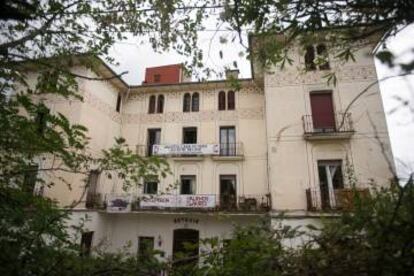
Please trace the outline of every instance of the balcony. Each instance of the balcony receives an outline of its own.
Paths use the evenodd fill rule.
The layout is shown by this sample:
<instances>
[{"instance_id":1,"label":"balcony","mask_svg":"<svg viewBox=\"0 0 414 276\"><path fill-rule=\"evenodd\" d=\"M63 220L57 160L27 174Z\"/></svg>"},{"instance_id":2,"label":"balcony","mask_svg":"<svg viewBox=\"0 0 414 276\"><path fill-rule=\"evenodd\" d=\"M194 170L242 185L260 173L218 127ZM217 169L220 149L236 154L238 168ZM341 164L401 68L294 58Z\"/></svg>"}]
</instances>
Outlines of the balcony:
<instances>
[{"instance_id":1,"label":"balcony","mask_svg":"<svg viewBox=\"0 0 414 276\"><path fill-rule=\"evenodd\" d=\"M329 118L323 122L319 122L311 115L305 115L302 117L304 132L304 138L308 140L315 140L338 139L349 139L354 134L354 130L352 121L350 113L335 113L332 118Z\"/></svg>"},{"instance_id":2,"label":"balcony","mask_svg":"<svg viewBox=\"0 0 414 276\"><path fill-rule=\"evenodd\" d=\"M365 188L345 188L341 189L313 188L306 189L307 210L309 211L316 212L320 211L324 212L335 211L353 211L356 201L369 197L370 195L369 189Z\"/></svg>"},{"instance_id":3,"label":"balcony","mask_svg":"<svg viewBox=\"0 0 414 276\"><path fill-rule=\"evenodd\" d=\"M168 144L146 145L136 145L136 153L141 156L160 156L171 157L178 160L181 159L187 160L194 159L199 159L205 156L211 156L215 159L226 160L243 159L244 154L243 149L243 144L239 142L240 143L202 144Z\"/></svg>"},{"instance_id":4,"label":"balcony","mask_svg":"<svg viewBox=\"0 0 414 276\"><path fill-rule=\"evenodd\" d=\"M238 213L264 213L270 210L270 194L254 195L243 195L239 196L229 195L205 194L185 195L145 195L135 196L128 194L107 194L105 202L105 208L108 213L112 213L145 212L215 212Z\"/></svg>"}]
</instances>

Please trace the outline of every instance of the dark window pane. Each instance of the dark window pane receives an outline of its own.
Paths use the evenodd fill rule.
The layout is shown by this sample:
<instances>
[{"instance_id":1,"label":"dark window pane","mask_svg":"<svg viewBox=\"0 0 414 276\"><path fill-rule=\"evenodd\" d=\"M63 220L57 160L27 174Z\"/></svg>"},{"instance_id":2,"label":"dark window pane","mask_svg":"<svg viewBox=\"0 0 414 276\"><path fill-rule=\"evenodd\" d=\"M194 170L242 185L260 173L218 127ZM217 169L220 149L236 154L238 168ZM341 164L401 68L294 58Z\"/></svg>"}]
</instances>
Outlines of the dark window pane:
<instances>
[{"instance_id":1,"label":"dark window pane","mask_svg":"<svg viewBox=\"0 0 414 276\"><path fill-rule=\"evenodd\" d=\"M151 95L153 96L150 96L149 102L149 106L148 113L151 114L155 113L156 100L156 96L155 95Z\"/></svg>"},{"instance_id":2,"label":"dark window pane","mask_svg":"<svg viewBox=\"0 0 414 276\"><path fill-rule=\"evenodd\" d=\"M196 144L197 142L197 128L193 127L186 127L188 128L183 128L183 144Z\"/></svg>"},{"instance_id":3,"label":"dark window pane","mask_svg":"<svg viewBox=\"0 0 414 276\"><path fill-rule=\"evenodd\" d=\"M228 110L234 110L235 108L235 95L234 91L228 91L227 98L228 96Z\"/></svg>"},{"instance_id":4,"label":"dark window pane","mask_svg":"<svg viewBox=\"0 0 414 276\"><path fill-rule=\"evenodd\" d=\"M191 104L191 95L188 93L187 92L184 96L183 103L183 112L190 112Z\"/></svg>"},{"instance_id":5,"label":"dark window pane","mask_svg":"<svg viewBox=\"0 0 414 276\"><path fill-rule=\"evenodd\" d=\"M180 194L195 194L196 177L194 176L181 176L181 181Z\"/></svg>"},{"instance_id":6,"label":"dark window pane","mask_svg":"<svg viewBox=\"0 0 414 276\"><path fill-rule=\"evenodd\" d=\"M220 91L218 95L218 110L225 110L226 108L226 95L224 91Z\"/></svg>"},{"instance_id":7,"label":"dark window pane","mask_svg":"<svg viewBox=\"0 0 414 276\"><path fill-rule=\"evenodd\" d=\"M35 121L37 126L37 130L39 134L43 134L46 128L47 121L47 117L49 113L50 112L48 108L42 104L40 105L39 105L36 115Z\"/></svg>"},{"instance_id":8,"label":"dark window pane","mask_svg":"<svg viewBox=\"0 0 414 276\"><path fill-rule=\"evenodd\" d=\"M330 69L330 65L329 65L327 49L325 45L323 44L321 44L317 46L317 52L318 56L320 56L326 60L326 62L320 65L319 68L322 70L328 70Z\"/></svg>"},{"instance_id":9,"label":"dark window pane","mask_svg":"<svg viewBox=\"0 0 414 276\"><path fill-rule=\"evenodd\" d=\"M100 172L96 170L94 170L89 173L88 180L88 188L86 198L86 202L85 204L86 208L93 208L97 207L98 204L97 199L98 201L97 195L98 197L97 190L98 182L100 174Z\"/></svg>"},{"instance_id":10,"label":"dark window pane","mask_svg":"<svg viewBox=\"0 0 414 276\"><path fill-rule=\"evenodd\" d=\"M312 46L308 46L307 48L306 46L305 61L305 66L307 70L315 70L316 68L316 66L314 62L315 56L314 47Z\"/></svg>"},{"instance_id":11,"label":"dark window pane","mask_svg":"<svg viewBox=\"0 0 414 276\"><path fill-rule=\"evenodd\" d=\"M194 112L198 112L199 110L199 93L195 92L197 93L193 93L192 98L192 111Z\"/></svg>"},{"instance_id":12,"label":"dark window pane","mask_svg":"<svg viewBox=\"0 0 414 276\"><path fill-rule=\"evenodd\" d=\"M138 237L138 256L141 258L149 257L154 248L154 237Z\"/></svg>"},{"instance_id":13,"label":"dark window pane","mask_svg":"<svg viewBox=\"0 0 414 276\"><path fill-rule=\"evenodd\" d=\"M159 95L158 98L157 109L157 113L163 113L164 107L164 97L163 95Z\"/></svg>"},{"instance_id":14,"label":"dark window pane","mask_svg":"<svg viewBox=\"0 0 414 276\"><path fill-rule=\"evenodd\" d=\"M116 107L116 112L120 112L121 106L122 98L121 94L118 93Z\"/></svg>"},{"instance_id":15,"label":"dark window pane","mask_svg":"<svg viewBox=\"0 0 414 276\"><path fill-rule=\"evenodd\" d=\"M82 233L81 242L81 256L89 256L90 254L92 244L93 234L95 232L91 231L90 232L86 232Z\"/></svg>"},{"instance_id":16,"label":"dark window pane","mask_svg":"<svg viewBox=\"0 0 414 276\"><path fill-rule=\"evenodd\" d=\"M38 171L39 168L38 165L31 165L33 166L29 166L24 173L23 180L23 191L27 192L27 193L31 194L35 191L34 190L36 183Z\"/></svg>"},{"instance_id":17,"label":"dark window pane","mask_svg":"<svg viewBox=\"0 0 414 276\"><path fill-rule=\"evenodd\" d=\"M145 182L144 185L144 193L147 194L157 194L158 188L158 182L152 181L150 182Z\"/></svg>"}]
</instances>

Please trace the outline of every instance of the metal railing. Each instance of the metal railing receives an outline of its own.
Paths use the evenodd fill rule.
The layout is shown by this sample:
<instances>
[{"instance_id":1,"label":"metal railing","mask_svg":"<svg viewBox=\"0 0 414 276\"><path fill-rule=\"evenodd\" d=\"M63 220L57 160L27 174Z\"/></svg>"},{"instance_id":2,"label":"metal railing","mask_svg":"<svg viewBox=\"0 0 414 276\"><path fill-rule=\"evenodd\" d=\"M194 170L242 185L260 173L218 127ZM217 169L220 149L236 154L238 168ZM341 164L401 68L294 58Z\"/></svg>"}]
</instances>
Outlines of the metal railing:
<instances>
[{"instance_id":1,"label":"metal railing","mask_svg":"<svg viewBox=\"0 0 414 276\"><path fill-rule=\"evenodd\" d=\"M243 143L239 142L237 143L220 143L220 156L240 156L244 155Z\"/></svg>"},{"instance_id":2,"label":"metal railing","mask_svg":"<svg viewBox=\"0 0 414 276\"><path fill-rule=\"evenodd\" d=\"M217 212L221 211L226 212L253 213L261 213L269 211L271 207L270 194L250 194L236 196L236 195L225 194L221 195L213 194L175 195L169 195L165 194L161 195L153 194L135 196L123 194L119 194L119 199L117 199L116 195L105 195L106 200L103 206L108 209L116 203L122 210L135 211L150 211L205 212ZM113 208L109 211L113 212Z\"/></svg>"},{"instance_id":3,"label":"metal railing","mask_svg":"<svg viewBox=\"0 0 414 276\"><path fill-rule=\"evenodd\" d=\"M307 210L310 211L349 211L353 210L357 200L362 200L367 197L369 197L370 193L368 188L353 188L331 189L319 187L320 188L310 188L306 189Z\"/></svg>"},{"instance_id":4,"label":"metal railing","mask_svg":"<svg viewBox=\"0 0 414 276\"><path fill-rule=\"evenodd\" d=\"M319 122L315 119L313 115L304 115L302 118L303 122L303 126L305 134L317 134L330 133L353 132L354 129L350 113L335 113L332 117L326 118L323 122Z\"/></svg>"}]
</instances>

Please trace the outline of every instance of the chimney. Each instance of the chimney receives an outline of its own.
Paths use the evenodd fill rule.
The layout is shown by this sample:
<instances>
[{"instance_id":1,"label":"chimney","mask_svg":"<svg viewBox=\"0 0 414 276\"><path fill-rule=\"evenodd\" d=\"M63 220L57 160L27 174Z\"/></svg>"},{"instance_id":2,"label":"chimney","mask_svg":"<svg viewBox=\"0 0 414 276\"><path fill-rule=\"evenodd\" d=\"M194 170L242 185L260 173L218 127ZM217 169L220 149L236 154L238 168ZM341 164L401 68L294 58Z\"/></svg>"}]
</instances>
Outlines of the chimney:
<instances>
[{"instance_id":1,"label":"chimney","mask_svg":"<svg viewBox=\"0 0 414 276\"><path fill-rule=\"evenodd\" d=\"M226 75L226 79L238 79L239 73L240 71L237 69L228 69L228 71L227 69L225 73Z\"/></svg>"}]
</instances>

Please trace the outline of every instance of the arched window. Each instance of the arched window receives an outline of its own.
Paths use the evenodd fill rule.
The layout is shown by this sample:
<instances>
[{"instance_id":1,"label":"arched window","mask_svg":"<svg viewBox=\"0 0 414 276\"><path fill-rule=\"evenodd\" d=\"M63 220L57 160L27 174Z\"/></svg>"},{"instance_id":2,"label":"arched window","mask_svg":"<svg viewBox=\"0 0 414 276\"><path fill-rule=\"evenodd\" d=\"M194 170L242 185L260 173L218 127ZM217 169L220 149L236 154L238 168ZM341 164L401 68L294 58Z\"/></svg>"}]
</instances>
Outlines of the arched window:
<instances>
[{"instance_id":1,"label":"arched window","mask_svg":"<svg viewBox=\"0 0 414 276\"><path fill-rule=\"evenodd\" d=\"M315 56L314 47L312 46L308 46L306 47L305 60L305 66L307 70L315 70L316 68L316 66L314 62Z\"/></svg>"},{"instance_id":2,"label":"arched window","mask_svg":"<svg viewBox=\"0 0 414 276\"><path fill-rule=\"evenodd\" d=\"M186 93L184 96L183 101L183 112L190 112L191 104L191 97L190 93Z\"/></svg>"},{"instance_id":3,"label":"arched window","mask_svg":"<svg viewBox=\"0 0 414 276\"><path fill-rule=\"evenodd\" d=\"M317 51L317 55L324 59L326 61L320 65L319 68L321 70L328 70L330 69L330 65L329 65L327 49L325 45L323 44L319 44L316 49Z\"/></svg>"},{"instance_id":4,"label":"arched window","mask_svg":"<svg viewBox=\"0 0 414 276\"><path fill-rule=\"evenodd\" d=\"M199 110L199 93L195 92L194 94L193 92L192 99L192 104L191 102L192 107L191 107L193 112L198 112Z\"/></svg>"},{"instance_id":5,"label":"arched window","mask_svg":"<svg viewBox=\"0 0 414 276\"><path fill-rule=\"evenodd\" d=\"M218 110L225 110L226 108L226 95L224 91L220 91L218 95Z\"/></svg>"},{"instance_id":6,"label":"arched window","mask_svg":"<svg viewBox=\"0 0 414 276\"><path fill-rule=\"evenodd\" d=\"M163 113L164 101L164 97L163 95L159 95L158 97L157 106L157 113Z\"/></svg>"},{"instance_id":7,"label":"arched window","mask_svg":"<svg viewBox=\"0 0 414 276\"><path fill-rule=\"evenodd\" d=\"M156 100L156 96L155 95L151 95L153 96L150 96L149 102L149 106L148 113L151 114L155 113Z\"/></svg>"},{"instance_id":8,"label":"arched window","mask_svg":"<svg viewBox=\"0 0 414 276\"><path fill-rule=\"evenodd\" d=\"M235 108L235 95L234 91L228 91L227 96L228 111L229 110L234 110Z\"/></svg>"}]
</instances>

